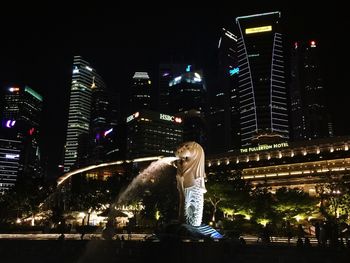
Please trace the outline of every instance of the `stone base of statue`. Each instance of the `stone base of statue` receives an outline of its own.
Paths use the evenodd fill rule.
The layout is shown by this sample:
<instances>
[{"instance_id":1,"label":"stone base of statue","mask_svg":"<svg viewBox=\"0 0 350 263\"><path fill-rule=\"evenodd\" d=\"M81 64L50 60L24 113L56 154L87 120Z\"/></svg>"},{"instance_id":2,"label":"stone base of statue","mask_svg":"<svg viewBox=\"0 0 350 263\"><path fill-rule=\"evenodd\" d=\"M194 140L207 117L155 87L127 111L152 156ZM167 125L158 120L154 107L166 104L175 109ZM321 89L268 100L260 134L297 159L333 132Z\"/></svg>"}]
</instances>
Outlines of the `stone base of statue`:
<instances>
[{"instance_id":1,"label":"stone base of statue","mask_svg":"<svg viewBox=\"0 0 350 263\"><path fill-rule=\"evenodd\" d=\"M200 239L209 240L220 239L224 236L216 230L210 226L203 224L199 226L193 226L188 224L182 223L171 223L167 225L155 235L162 241L190 240L195 241Z\"/></svg>"}]
</instances>

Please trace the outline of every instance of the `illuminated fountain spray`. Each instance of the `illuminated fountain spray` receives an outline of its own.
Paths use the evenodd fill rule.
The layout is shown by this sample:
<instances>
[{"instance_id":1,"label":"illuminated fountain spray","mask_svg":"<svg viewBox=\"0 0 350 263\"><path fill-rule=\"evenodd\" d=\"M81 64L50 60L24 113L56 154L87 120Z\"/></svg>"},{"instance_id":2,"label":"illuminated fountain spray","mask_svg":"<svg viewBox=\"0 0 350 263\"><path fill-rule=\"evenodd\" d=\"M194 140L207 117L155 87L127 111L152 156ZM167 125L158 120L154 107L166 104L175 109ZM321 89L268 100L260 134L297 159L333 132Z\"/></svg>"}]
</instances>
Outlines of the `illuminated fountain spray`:
<instances>
[{"instance_id":1,"label":"illuminated fountain spray","mask_svg":"<svg viewBox=\"0 0 350 263\"><path fill-rule=\"evenodd\" d=\"M204 180L205 174L205 158L203 149L197 142L186 142L179 146L175 152L176 157L165 157L153 162L135 178L133 180L126 189L125 191L120 194L117 203L123 203L134 199L139 190L150 184L156 182L164 173L164 176L168 176L169 172L168 168L176 164L177 168L176 180L179 197L179 222L194 226L200 226L202 222L202 218L204 201L204 194L206 191Z\"/></svg>"},{"instance_id":2,"label":"illuminated fountain spray","mask_svg":"<svg viewBox=\"0 0 350 263\"><path fill-rule=\"evenodd\" d=\"M155 182L162 174L166 174L170 171L168 169L172 167L174 162L180 158L177 157L165 157L153 162L145 169L136 176L124 191L120 194L118 199L116 203L122 203L126 202L135 198L135 194L141 189L150 184Z\"/></svg>"}]
</instances>

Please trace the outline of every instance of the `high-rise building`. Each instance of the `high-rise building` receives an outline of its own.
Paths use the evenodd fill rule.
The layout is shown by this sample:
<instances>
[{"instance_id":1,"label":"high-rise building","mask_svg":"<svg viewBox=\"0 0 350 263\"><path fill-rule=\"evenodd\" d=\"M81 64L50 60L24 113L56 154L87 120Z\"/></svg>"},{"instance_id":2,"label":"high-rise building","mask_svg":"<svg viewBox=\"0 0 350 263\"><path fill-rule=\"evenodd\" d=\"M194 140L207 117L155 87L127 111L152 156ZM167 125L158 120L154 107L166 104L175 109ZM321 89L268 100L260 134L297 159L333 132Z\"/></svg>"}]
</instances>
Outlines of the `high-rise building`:
<instances>
[{"instance_id":1,"label":"high-rise building","mask_svg":"<svg viewBox=\"0 0 350 263\"><path fill-rule=\"evenodd\" d=\"M222 28L221 34L218 45L218 54L217 81L212 91L210 91L210 108L208 117L209 127L209 145L208 150L212 153L225 152L240 147L239 111L238 88L238 76L239 72L237 56L236 52L237 48L237 36L227 29Z\"/></svg>"},{"instance_id":2,"label":"high-rise building","mask_svg":"<svg viewBox=\"0 0 350 263\"><path fill-rule=\"evenodd\" d=\"M259 142L259 139L268 138L274 140L285 140L289 138L289 130L285 73L283 40L280 24L281 12L271 12L237 17L236 21L239 31L239 36L237 46L238 67L239 71L238 78L239 85L240 117L241 141L243 146L251 144L252 141Z\"/></svg>"},{"instance_id":3,"label":"high-rise building","mask_svg":"<svg viewBox=\"0 0 350 263\"><path fill-rule=\"evenodd\" d=\"M184 141L195 141L200 144L205 148L207 144L207 126L206 122L207 106L207 92L203 77L203 74L201 70L197 70L191 69L172 79L169 83L170 96L169 107L172 114L182 118L184 127L184 133L183 137Z\"/></svg>"},{"instance_id":4,"label":"high-rise building","mask_svg":"<svg viewBox=\"0 0 350 263\"><path fill-rule=\"evenodd\" d=\"M17 140L13 140L5 139L0 138L0 194L3 194L7 190L14 186L18 178L17 178L19 173L22 168L20 164L21 146L21 141Z\"/></svg>"},{"instance_id":5,"label":"high-rise building","mask_svg":"<svg viewBox=\"0 0 350 263\"><path fill-rule=\"evenodd\" d=\"M171 113L170 106L170 93L169 82L175 78L175 77L179 76L185 71L190 71L192 65L191 65L171 63L169 64L160 64L159 67L159 82L158 84L159 88L158 109L160 112L167 113Z\"/></svg>"},{"instance_id":6,"label":"high-rise building","mask_svg":"<svg viewBox=\"0 0 350 263\"><path fill-rule=\"evenodd\" d=\"M118 144L117 135L118 122L119 110L116 108L119 104L119 97L115 94L93 84L92 89L92 106L90 130L90 144L91 148L88 152L88 158L90 163L100 163L111 159L114 157L118 156L120 148Z\"/></svg>"},{"instance_id":7,"label":"high-rise building","mask_svg":"<svg viewBox=\"0 0 350 263\"><path fill-rule=\"evenodd\" d=\"M333 135L332 123L331 123L326 104L326 99L320 65L320 52L318 43L314 40L310 40L308 41L298 41L294 43L291 53L291 83L290 87L291 115L291 132L293 140L308 140L317 138L332 137Z\"/></svg>"},{"instance_id":8,"label":"high-rise building","mask_svg":"<svg viewBox=\"0 0 350 263\"><path fill-rule=\"evenodd\" d=\"M8 167L11 171L11 179L14 183L18 176L35 177L42 177L42 171L40 161L39 139L40 129L40 123L43 99L41 95L28 86L21 87L19 86L11 86L13 87L6 88L3 101L0 132L1 132L0 138L2 142L2 147L4 158L9 160L3 162L2 164L9 163L10 167L0 165L0 170L6 171ZM11 168L13 166L13 162L16 162L16 168L17 174L14 174L14 170Z\"/></svg>"},{"instance_id":9,"label":"high-rise building","mask_svg":"<svg viewBox=\"0 0 350 263\"><path fill-rule=\"evenodd\" d=\"M18 132L24 133L27 131L26 128L39 128L42 108L42 103L43 99L41 95L28 86L23 87L9 87L5 92L4 100L3 119L6 120L16 120L16 127L19 127Z\"/></svg>"},{"instance_id":10,"label":"high-rise building","mask_svg":"<svg viewBox=\"0 0 350 263\"><path fill-rule=\"evenodd\" d=\"M90 128L91 109L93 88L104 90L105 85L102 79L93 67L91 67L89 62L88 62L79 56L75 56L74 55L71 87L69 107L68 120L64 161L64 170L65 172L69 171L79 158L78 154L79 140L79 136L85 134L89 134ZM95 121L103 121L99 119Z\"/></svg>"},{"instance_id":11,"label":"high-rise building","mask_svg":"<svg viewBox=\"0 0 350 263\"><path fill-rule=\"evenodd\" d=\"M173 156L176 149L183 140L183 135L182 118L148 110L144 110L142 111L138 111L127 117L126 121L127 129L127 158L136 158L141 157L162 155L165 156Z\"/></svg>"},{"instance_id":12,"label":"high-rise building","mask_svg":"<svg viewBox=\"0 0 350 263\"><path fill-rule=\"evenodd\" d=\"M132 81L133 81L131 91L129 102L129 113L135 112L144 109L150 109L151 107L151 83L152 83L149 76L147 72L135 72Z\"/></svg>"}]
</instances>

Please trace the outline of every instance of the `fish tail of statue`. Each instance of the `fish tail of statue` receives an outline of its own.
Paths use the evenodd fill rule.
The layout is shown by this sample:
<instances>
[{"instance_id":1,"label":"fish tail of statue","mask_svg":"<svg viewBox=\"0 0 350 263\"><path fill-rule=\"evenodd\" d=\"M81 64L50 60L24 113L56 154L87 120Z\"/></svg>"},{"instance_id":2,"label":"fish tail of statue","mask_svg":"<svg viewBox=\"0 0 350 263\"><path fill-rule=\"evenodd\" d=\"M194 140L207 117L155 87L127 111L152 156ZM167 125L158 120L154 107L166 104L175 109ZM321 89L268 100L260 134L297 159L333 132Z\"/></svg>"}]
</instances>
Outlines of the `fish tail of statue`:
<instances>
[{"instance_id":1,"label":"fish tail of statue","mask_svg":"<svg viewBox=\"0 0 350 263\"><path fill-rule=\"evenodd\" d=\"M177 163L177 184L179 192L179 219L181 223L183 220L188 224L194 226L200 226L202 222L202 218L204 201L204 193L206 192L204 180L205 175L204 154L203 148L197 142L184 142L176 151L176 155L179 159Z\"/></svg>"},{"instance_id":2,"label":"fish tail of statue","mask_svg":"<svg viewBox=\"0 0 350 263\"><path fill-rule=\"evenodd\" d=\"M202 178L198 178L195 186L187 188L184 189L185 195L184 214L186 223L191 225L194 226L200 226L202 222L203 209L204 203L204 195L205 191L206 190L201 187L201 182L200 182Z\"/></svg>"}]
</instances>

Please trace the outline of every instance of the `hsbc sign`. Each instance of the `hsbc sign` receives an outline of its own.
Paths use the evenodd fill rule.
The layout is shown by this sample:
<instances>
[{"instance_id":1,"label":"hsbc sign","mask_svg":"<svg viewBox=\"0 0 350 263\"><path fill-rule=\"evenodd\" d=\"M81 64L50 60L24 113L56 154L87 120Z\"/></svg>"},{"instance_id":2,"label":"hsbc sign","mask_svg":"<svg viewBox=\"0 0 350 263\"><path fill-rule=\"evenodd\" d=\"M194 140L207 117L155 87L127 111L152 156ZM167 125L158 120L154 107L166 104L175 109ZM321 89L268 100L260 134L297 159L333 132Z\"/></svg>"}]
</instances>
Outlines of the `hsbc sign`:
<instances>
[{"instance_id":1,"label":"hsbc sign","mask_svg":"<svg viewBox=\"0 0 350 263\"><path fill-rule=\"evenodd\" d=\"M177 117L165 114L160 114L159 118L162 120L174 122L181 123L182 121L183 120L179 117Z\"/></svg>"}]
</instances>

